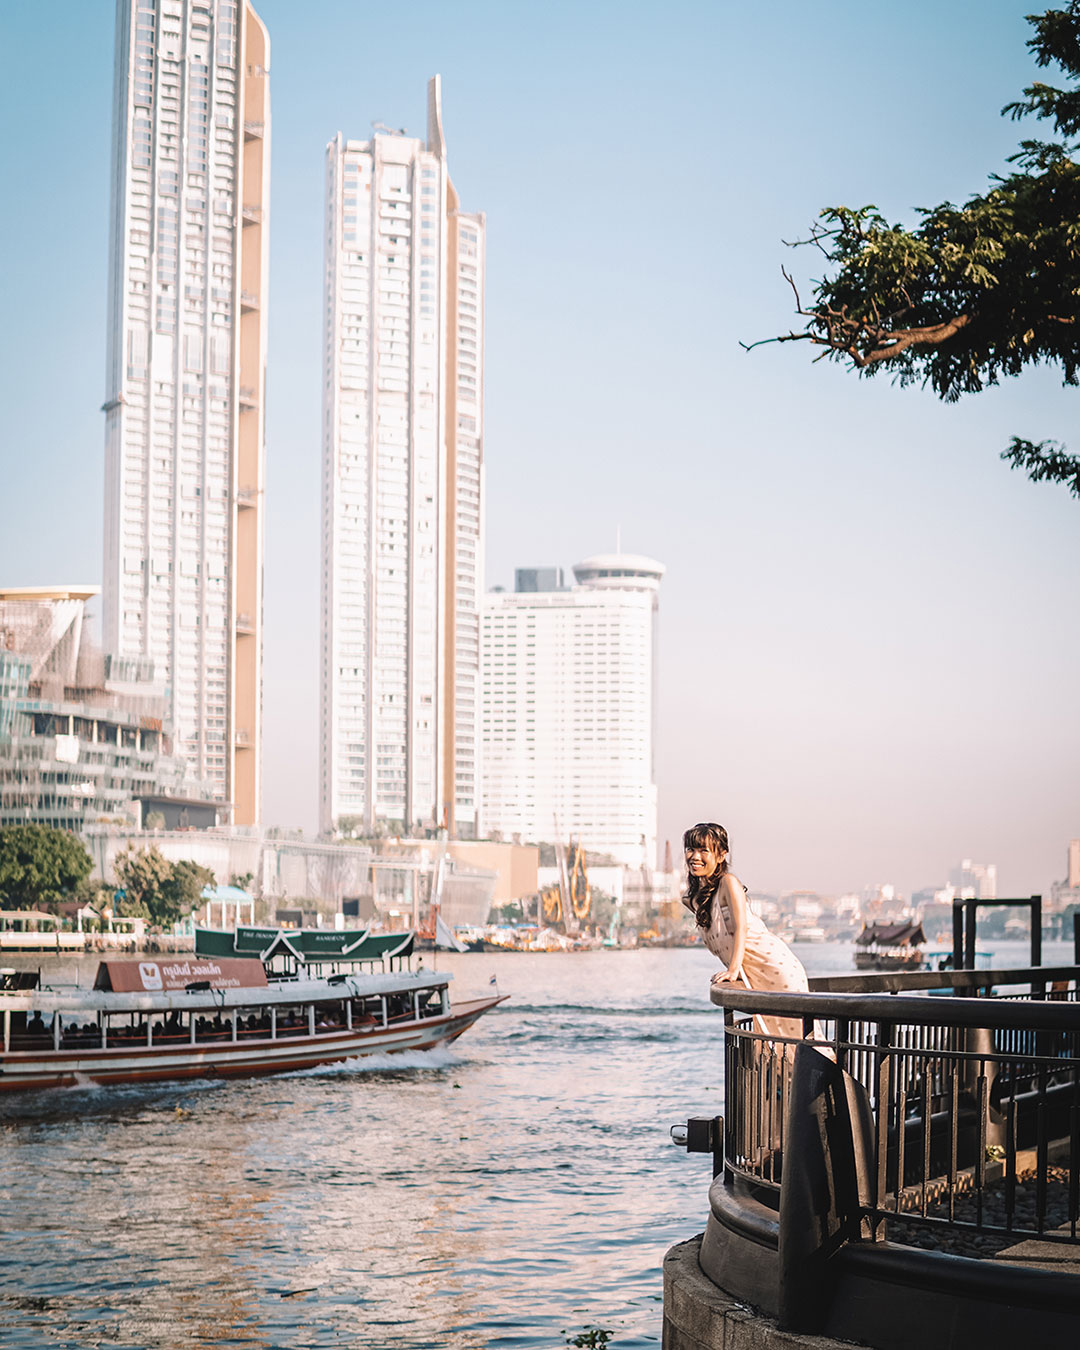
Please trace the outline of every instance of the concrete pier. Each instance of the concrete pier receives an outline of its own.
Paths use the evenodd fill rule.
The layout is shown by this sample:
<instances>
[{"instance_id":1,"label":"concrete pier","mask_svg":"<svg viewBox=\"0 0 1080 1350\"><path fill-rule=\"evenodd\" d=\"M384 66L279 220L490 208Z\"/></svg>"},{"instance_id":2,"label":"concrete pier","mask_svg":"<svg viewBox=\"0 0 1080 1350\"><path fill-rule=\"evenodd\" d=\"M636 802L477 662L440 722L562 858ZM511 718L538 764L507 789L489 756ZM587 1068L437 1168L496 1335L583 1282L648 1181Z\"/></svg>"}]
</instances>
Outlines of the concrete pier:
<instances>
[{"instance_id":1,"label":"concrete pier","mask_svg":"<svg viewBox=\"0 0 1080 1350\"><path fill-rule=\"evenodd\" d=\"M664 1297L663 1350L849 1350L854 1343L817 1335L781 1331L774 1320L739 1302L713 1284L700 1270L699 1257L702 1235L669 1249L664 1262Z\"/></svg>"}]
</instances>

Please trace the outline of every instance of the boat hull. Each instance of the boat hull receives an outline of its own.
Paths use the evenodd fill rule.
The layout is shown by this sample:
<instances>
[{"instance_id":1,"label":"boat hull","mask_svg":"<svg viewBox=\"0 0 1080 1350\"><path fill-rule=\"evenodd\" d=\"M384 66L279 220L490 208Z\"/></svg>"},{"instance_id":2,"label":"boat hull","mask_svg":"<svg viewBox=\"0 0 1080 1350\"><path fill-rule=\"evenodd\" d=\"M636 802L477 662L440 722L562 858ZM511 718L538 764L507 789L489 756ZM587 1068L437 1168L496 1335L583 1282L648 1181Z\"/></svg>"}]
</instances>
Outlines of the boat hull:
<instances>
[{"instance_id":1,"label":"boat hull","mask_svg":"<svg viewBox=\"0 0 1080 1350\"><path fill-rule=\"evenodd\" d=\"M322 1066L370 1055L429 1050L455 1040L481 1016L508 997L504 995L454 1003L446 1015L360 1029L249 1039L102 1048L83 1047L59 1050L10 1052L0 1057L0 1094L70 1086L127 1084L223 1077L244 1077L280 1073Z\"/></svg>"}]
</instances>

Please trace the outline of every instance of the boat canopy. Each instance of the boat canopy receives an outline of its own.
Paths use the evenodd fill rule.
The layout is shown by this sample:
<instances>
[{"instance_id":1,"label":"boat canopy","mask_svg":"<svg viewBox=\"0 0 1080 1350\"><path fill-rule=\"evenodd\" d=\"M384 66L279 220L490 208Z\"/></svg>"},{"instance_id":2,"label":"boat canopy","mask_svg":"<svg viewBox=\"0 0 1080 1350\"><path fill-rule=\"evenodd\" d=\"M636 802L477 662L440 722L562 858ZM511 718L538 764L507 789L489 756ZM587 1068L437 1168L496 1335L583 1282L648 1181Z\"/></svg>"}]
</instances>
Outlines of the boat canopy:
<instances>
[{"instance_id":1,"label":"boat canopy","mask_svg":"<svg viewBox=\"0 0 1080 1350\"><path fill-rule=\"evenodd\" d=\"M256 957L265 962L277 956L290 958L302 966L329 962L359 964L412 956L415 937L412 931L374 934L369 930L282 929L269 927L238 926L235 931L195 928L196 954L220 957Z\"/></svg>"},{"instance_id":2,"label":"boat canopy","mask_svg":"<svg viewBox=\"0 0 1080 1350\"><path fill-rule=\"evenodd\" d=\"M882 924L868 923L854 940L856 946L871 946L894 947L904 946L917 947L927 943L926 935L920 922L905 921L891 924Z\"/></svg>"}]
</instances>

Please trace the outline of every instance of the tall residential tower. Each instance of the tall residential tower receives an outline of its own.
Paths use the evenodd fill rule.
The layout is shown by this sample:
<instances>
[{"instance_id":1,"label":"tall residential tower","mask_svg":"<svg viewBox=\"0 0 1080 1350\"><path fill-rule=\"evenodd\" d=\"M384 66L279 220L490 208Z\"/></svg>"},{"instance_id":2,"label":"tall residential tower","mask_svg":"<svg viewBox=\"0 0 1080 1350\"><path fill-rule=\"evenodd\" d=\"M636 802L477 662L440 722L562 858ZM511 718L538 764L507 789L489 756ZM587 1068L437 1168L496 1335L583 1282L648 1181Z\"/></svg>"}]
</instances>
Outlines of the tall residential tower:
<instances>
[{"instance_id":1,"label":"tall residential tower","mask_svg":"<svg viewBox=\"0 0 1080 1350\"><path fill-rule=\"evenodd\" d=\"M107 385L104 598L104 650L122 658L148 658L165 686L177 751L222 800L233 803L236 823L259 821L261 767L262 525L269 145L268 42L265 28L247 0L119 0L117 10Z\"/></svg>"},{"instance_id":2,"label":"tall residential tower","mask_svg":"<svg viewBox=\"0 0 1080 1350\"><path fill-rule=\"evenodd\" d=\"M383 824L402 830L445 824L452 833L467 838L476 831L478 619L481 545L484 216L462 212L447 172L438 76L429 82L427 141L379 128L366 142L336 137L327 148L324 401L320 816L324 831L349 817L368 829Z\"/></svg>"}]
</instances>

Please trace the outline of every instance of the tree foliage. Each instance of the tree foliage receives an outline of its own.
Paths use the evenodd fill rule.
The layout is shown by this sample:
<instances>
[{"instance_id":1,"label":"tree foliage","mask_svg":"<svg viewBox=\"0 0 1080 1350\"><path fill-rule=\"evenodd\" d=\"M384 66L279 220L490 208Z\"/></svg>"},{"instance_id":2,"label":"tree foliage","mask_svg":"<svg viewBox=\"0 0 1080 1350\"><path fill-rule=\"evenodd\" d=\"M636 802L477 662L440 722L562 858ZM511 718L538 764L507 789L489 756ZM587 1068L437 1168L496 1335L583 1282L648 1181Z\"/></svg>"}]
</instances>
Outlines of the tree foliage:
<instances>
[{"instance_id":1,"label":"tree foliage","mask_svg":"<svg viewBox=\"0 0 1080 1350\"><path fill-rule=\"evenodd\" d=\"M805 327L767 341L806 341L824 349L820 356L843 362L867 376L888 368L901 385L926 384L945 402L979 391L1032 365L1059 366L1065 385L1080 384L1080 166L1073 159L1080 127L1080 0L1073 0L1064 8L1028 17L1036 32L1028 44L1039 66L1058 65L1074 86L1063 89L1036 81L1002 112L1016 119L1030 114L1052 123L1057 141L1024 140L1012 161L1016 171L990 179L989 190L958 206L949 202L919 211L921 222L913 229L887 222L875 206L826 208L801 244L817 247L831 267L824 279L814 282L805 305L793 278L785 271ZM1062 482L1080 498L1080 460L1055 443L1014 439L1002 456L1033 479Z\"/></svg>"},{"instance_id":2,"label":"tree foliage","mask_svg":"<svg viewBox=\"0 0 1080 1350\"><path fill-rule=\"evenodd\" d=\"M92 859L78 838L69 832L38 824L26 824L0 827L0 897L4 905L14 908L37 908L59 900L81 887L93 868Z\"/></svg>"},{"instance_id":3,"label":"tree foliage","mask_svg":"<svg viewBox=\"0 0 1080 1350\"><path fill-rule=\"evenodd\" d=\"M153 846L142 850L131 846L116 856L113 869L118 885L123 891L121 906L125 915L143 914L158 926L169 926L200 905L203 887L214 884L215 877L211 871L189 860L170 862Z\"/></svg>"},{"instance_id":4,"label":"tree foliage","mask_svg":"<svg viewBox=\"0 0 1080 1350\"><path fill-rule=\"evenodd\" d=\"M162 886L160 891L161 899L160 917L157 921L163 923L171 923L188 914L201 905L203 887L215 885L215 878L212 871L190 860L179 860L172 865L171 875Z\"/></svg>"}]
</instances>

